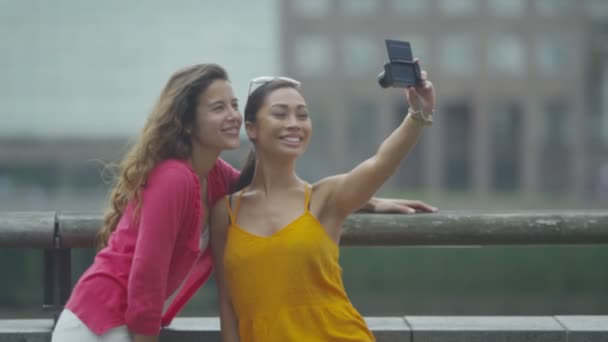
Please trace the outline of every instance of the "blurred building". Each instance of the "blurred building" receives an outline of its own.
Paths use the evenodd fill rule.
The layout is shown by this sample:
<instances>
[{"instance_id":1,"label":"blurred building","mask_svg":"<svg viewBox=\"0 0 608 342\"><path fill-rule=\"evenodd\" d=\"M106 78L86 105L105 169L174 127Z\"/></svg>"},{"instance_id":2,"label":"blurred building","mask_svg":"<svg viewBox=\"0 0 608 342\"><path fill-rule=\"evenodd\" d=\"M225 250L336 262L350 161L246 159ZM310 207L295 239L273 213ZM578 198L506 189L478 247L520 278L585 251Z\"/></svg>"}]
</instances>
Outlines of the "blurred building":
<instances>
[{"instance_id":1,"label":"blurred building","mask_svg":"<svg viewBox=\"0 0 608 342\"><path fill-rule=\"evenodd\" d=\"M370 156L405 114L407 106L398 89L381 89L375 80L386 59L384 38L408 40L436 86L439 94L436 123L428 130L389 185L437 192L462 190L488 197L498 191L524 192L531 196L546 193L581 199L608 198L608 0L278 0L252 4L229 26L221 16L201 24L200 17L207 3L193 2L181 8L162 0L147 3L145 16L140 15L140 5L114 1L96 5L69 0L56 3L32 0L0 4L0 37L6 53L0 56L0 210L97 209L106 201L105 164L119 159L140 127L152 102L169 73L181 65L213 60L228 66L242 104L249 77L276 73L280 61L281 73L301 80L313 115L314 140L298 168L308 181L348 169ZM243 144L243 148L224 156L239 167L249 145ZM212 6L220 13L230 13L240 2L234 1ZM223 44L203 40L215 36ZM247 23L252 16L261 23ZM182 24L174 26L176 16ZM90 199L81 199L88 191ZM181 34L192 31L194 36Z\"/></svg>"},{"instance_id":2,"label":"blurred building","mask_svg":"<svg viewBox=\"0 0 608 342\"><path fill-rule=\"evenodd\" d=\"M261 74L274 74L278 68L276 31L277 5L275 0L263 0L245 3L237 0L227 0L220 3L205 1L183 1L178 4L164 0L148 0L144 3L115 0L96 2L73 0L24 0L20 1L0 1L0 151L0 210L100 210L105 204L112 173L103 167L109 162L116 161L126 152L128 143L136 138L156 98L170 75L179 68L196 63L217 62L227 68L239 98L246 91L249 78ZM261 21L253 28L247 21L252 16ZM242 60L256 60L256 65L245 64Z\"/></svg>"},{"instance_id":3,"label":"blurred building","mask_svg":"<svg viewBox=\"0 0 608 342\"><path fill-rule=\"evenodd\" d=\"M398 90L382 90L375 79L387 59L384 38L410 40L415 57L420 58L423 70L427 68L439 94L436 123L428 130L392 184L433 190L472 190L481 194L497 191L522 191L530 195L542 193L566 194L582 198L593 191L601 164L608 159L608 3L604 0L578 1L569 0L281 0L282 51L283 73L301 80L311 109L315 134L309 155L302 167L313 173L325 174L345 170L370 155L403 117L406 111L405 100Z\"/></svg>"}]
</instances>

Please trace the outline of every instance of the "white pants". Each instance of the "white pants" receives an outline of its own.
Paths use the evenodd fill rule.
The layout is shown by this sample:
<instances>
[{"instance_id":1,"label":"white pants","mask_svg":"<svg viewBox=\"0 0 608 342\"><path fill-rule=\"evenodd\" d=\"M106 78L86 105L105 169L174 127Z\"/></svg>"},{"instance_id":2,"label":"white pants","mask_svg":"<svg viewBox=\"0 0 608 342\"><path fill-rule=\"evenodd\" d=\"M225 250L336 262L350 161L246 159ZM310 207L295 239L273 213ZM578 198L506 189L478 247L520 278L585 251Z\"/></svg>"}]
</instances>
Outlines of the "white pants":
<instances>
[{"instance_id":1,"label":"white pants","mask_svg":"<svg viewBox=\"0 0 608 342\"><path fill-rule=\"evenodd\" d=\"M133 342L132 338L126 326L120 326L109 330L101 336L94 333L72 312L68 309L64 309L61 314L53 331L52 335L51 342Z\"/></svg>"}]
</instances>

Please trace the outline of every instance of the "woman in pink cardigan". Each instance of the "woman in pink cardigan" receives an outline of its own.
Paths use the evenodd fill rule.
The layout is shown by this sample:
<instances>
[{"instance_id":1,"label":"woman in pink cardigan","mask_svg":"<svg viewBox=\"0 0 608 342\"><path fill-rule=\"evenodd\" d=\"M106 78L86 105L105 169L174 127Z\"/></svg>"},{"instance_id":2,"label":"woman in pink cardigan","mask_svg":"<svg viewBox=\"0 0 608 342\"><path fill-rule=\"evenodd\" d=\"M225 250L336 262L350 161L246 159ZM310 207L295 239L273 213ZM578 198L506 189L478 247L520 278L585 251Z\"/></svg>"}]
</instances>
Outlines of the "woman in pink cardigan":
<instances>
[{"instance_id":1,"label":"woman in pink cardigan","mask_svg":"<svg viewBox=\"0 0 608 342\"><path fill-rule=\"evenodd\" d=\"M238 148L240 142L239 135L242 119L227 73L221 66L214 64L199 64L176 72L168 81L151 113L139 138L122 161L120 176L112 191L110 205L99 235L100 250L93 263L78 281L55 327L52 342L123 341L149 342L157 341L161 327L169 324L183 306L208 278L212 270L211 252L207 245L208 208L229 193L239 175L238 171L218 157L223 150ZM373 211L433 211L432 207L418 201L396 200L373 200L369 205Z\"/></svg>"}]
</instances>

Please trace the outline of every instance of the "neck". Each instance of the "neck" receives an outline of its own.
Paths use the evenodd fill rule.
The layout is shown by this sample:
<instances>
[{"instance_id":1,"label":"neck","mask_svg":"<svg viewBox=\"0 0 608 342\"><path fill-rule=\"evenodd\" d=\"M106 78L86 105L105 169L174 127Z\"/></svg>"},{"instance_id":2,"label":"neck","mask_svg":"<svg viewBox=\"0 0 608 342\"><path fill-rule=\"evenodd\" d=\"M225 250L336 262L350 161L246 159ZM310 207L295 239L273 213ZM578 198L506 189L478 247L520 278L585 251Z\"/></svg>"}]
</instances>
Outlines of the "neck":
<instances>
[{"instance_id":1,"label":"neck","mask_svg":"<svg viewBox=\"0 0 608 342\"><path fill-rule=\"evenodd\" d=\"M220 152L208 149L194 143L192 154L189 161L195 171L200 178L206 178L209 172L212 168L216 161L219 156Z\"/></svg>"},{"instance_id":2,"label":"neck","mask_svg":"<svg viewBox=\"0 0 608 342\"><path fill-rule=\"evenodd\" d=\"M273 191L289 188L298 187L302 182L295 173L295 159L288 161L284 159L273 158L262 155L258 155L257 157L254 175L250 187L253 189L259 189L269 193Z\"/></svg>"}]
</instances>

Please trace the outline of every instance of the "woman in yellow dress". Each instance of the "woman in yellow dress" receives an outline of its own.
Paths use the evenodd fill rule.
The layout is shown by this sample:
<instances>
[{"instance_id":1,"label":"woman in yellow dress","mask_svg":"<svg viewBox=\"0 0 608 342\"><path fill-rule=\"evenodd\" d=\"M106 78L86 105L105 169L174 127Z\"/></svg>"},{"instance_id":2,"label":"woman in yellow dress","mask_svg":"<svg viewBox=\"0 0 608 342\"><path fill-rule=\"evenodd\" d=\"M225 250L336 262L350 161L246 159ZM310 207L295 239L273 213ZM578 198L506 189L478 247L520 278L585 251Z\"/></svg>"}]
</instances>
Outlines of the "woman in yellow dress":
<instances>
[{"instance_id":1,"label":"woman in yellow dress","mask_svg":"<svg viewBox=\"0 0 608 342\"><path fill-rule=\"evenodd\" d=\"M423 71L423 85L405 89L409 110L403 121L381 145L376 154L347 173L328 177L310 186L296 175L295 162L305 151L311 137L312 129L307 105L297 81L282 77L265 77L253 79L245 111L246 131L255 148L256 154L244 169L237 184L237 192L216 204L211 215L211 241L219 294L222 337L225 342L242 341L280 342L291 341L375 341L373 336L362 317L351 303L344 289L339 261L339 244L342 223L346 218L369 200L378 189L395 171L401 161L414 146L423 128L431 123L435 105L434 88Z\"/></svg>"}]
</instances>

